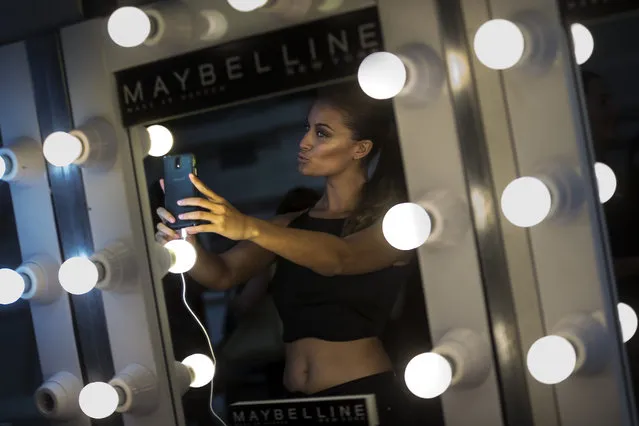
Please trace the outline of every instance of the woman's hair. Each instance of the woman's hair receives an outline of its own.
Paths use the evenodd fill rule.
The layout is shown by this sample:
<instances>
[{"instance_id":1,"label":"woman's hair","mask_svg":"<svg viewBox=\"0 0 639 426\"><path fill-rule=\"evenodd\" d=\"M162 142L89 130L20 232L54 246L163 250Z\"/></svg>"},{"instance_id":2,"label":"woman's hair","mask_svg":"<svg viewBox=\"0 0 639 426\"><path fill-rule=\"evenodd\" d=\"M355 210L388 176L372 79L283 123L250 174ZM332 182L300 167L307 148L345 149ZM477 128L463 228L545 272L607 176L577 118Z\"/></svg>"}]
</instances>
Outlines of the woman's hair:
<instances>
[{"instance_id":1,"label":"woman's hair","mask_svg":"<svg viewBox=\"0 0 639 426\"><path fill-rule=\"evenodd\" d=\"M318 93L317 102L334 108L342 112L344 124L351 130L353 140L370 140L373 144L372 149L365 159L364 165L368 167L374 159L378 158L374 171L363 187L357 207L345 223L343 234L348 235L370 226L383 215L394 204L405 201L407 197L402 162L401 152L397 135L392 101L373 99L364 94L357 84L350 83L346 85L337 85L322 89Z\"/></svg>"},{"instance_id":2,"label":"woman's hair","mask_svg":"<svg viewBox=\"0 0 639 426\"><path fill-rule=\"evenodd\" d=\"M321 196L318 192L310 188L304 187L296 187L287 192L281 201L276 211L277 215L302 211L313 207L319 200Z\"/></svg>"}]
</instances>

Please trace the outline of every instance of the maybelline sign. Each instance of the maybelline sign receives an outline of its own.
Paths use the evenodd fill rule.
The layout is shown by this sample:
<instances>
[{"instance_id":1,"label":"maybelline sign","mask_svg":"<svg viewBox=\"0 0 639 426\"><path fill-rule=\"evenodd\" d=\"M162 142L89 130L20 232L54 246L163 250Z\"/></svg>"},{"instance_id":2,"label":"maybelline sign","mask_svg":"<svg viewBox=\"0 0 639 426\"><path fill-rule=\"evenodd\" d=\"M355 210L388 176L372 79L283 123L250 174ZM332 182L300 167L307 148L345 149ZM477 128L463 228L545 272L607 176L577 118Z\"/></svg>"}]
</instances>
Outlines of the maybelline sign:
<instances>
[{"instance_id":1,"label":"maybelline sign","mask_svg":"<svg viewBox=\"0 0 639 426\"><path fill-rule=\"evenodd\" d=\"M374 394L364 396L313 398L270 401L245 402L237 403L230 406L229 420L233 426L264 426L277 425L304 426L328 424L338 426L346 425L351 426L378 426L378 416Z\"/></svg>"},{"instance_id":2,"label":"maybelline sign","mask_svg":"<svg viewBox=\"0 0 639 426\"><path fill-rule=\"evenodd\" d=\"M116 78L123 124L128 126L156 121L175 116L213 108L266 95L312 86L325 82L339 80L355 76L361 60L369 54L382 49L382 38L376 8L370 8L221 45L208 48L118 72Z\"/></svg>"},{"instance_id":3,"label":"maybelline sign","mask_svg":"<svg viewBox=\"0 0 639 426\"><path fill-rule=\"evenodd\" d=\"M576 21L603 17L609 15L639 9L639 0L562 0L560 3L563 13L569 21Z\"/></svg>"}]
</instances>

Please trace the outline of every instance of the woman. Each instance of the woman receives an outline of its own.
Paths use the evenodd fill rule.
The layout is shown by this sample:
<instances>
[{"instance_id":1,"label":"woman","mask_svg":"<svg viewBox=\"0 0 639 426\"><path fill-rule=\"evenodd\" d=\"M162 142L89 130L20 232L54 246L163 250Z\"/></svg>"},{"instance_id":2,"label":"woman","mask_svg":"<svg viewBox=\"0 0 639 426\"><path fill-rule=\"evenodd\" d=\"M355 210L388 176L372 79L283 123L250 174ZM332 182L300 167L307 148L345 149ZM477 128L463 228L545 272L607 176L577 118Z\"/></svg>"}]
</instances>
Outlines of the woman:
<instances>
[{"instance_id":1,"label":"woman","mask_svg":"<svg viewBox=\"0 0 639 426\"><path fill-rule=\"evenodd\" d=\"M187 228L189 237L205 232L213 232L239 242L233 249L219 255L198 248L198 263L189 274L202 285L222 291L246 281L277 260L277 271L271 283L274 299L283 323L286 349L285 387L295 396L322 396L376 394L381 425L396 425L401 414L401 391L388 356L379 339L407 272L403 266L410 260L411 253L395 250L384 240L380 221L389 207L405 198L403 175L390 102L368 99L357 87L333 87L321 92L308 117L307 132L300 143L298 170L306 176L320 176L326 179L324 195L314 207L305 211L281 215L267 221L245 216L191 175L191 181L205 197L182 200L181 205L196 206L204 210L185 214L180 218L206 221L203 225ZM164 224L159 224L157 237L160 242L179 237ZM369 165L379 155L379 160L371 178L367 179ZM157 212L167 221L175 220L165 208Z\"/></svg>"}]
</instances>

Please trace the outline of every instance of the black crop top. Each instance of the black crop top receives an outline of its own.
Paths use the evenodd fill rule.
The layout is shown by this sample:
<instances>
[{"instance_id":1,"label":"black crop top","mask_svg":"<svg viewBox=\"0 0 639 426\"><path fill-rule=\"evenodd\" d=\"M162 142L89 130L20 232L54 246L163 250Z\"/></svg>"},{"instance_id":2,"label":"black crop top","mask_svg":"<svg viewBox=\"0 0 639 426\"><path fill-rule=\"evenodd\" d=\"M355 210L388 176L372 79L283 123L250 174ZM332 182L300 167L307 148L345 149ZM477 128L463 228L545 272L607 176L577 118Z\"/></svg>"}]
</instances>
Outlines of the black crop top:
<instances>
[{"instance_id":1,"label":"black crop top","mask_svg":"<svg viewBox=\"0 0 639 426\"><path fill-rule=\"evenodd\" d=\"M336 276L329 277L318 274L309 269L293 263L279 256L276 261L276 272L270 284L274 302L279 312L283 325L283 340L288 343L299 339L311 337L329 341L349 341L363 338L380 336L390 316L401 287L407 278L408 268L395 266L374 272L360 275ZM314 218L304 213L290 223L288 227L341 235L344 219L332 219Z\"/></svg>"}]
</instances>

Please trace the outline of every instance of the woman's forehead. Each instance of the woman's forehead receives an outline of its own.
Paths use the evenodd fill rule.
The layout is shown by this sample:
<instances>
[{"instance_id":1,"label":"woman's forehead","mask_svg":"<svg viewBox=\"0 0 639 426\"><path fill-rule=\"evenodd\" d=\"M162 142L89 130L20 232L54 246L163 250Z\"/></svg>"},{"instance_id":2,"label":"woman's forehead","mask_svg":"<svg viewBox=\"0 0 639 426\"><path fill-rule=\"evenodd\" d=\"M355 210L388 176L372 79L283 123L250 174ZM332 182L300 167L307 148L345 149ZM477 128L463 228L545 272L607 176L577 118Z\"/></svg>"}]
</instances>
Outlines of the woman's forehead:
<instances>
[{"instance_id":1,"label":"woman's forehead","mask_svg":"<svg viewBox=\"0 0 639 426\"><path fill-rule=\"evenodd\" d=\"M313 106L309 114L309 121L315 123L323 123L331 125L344 125L343 120L343 113L338 109L332 106L320 102L316 102Z\"/></svg>"}]
</instances>

